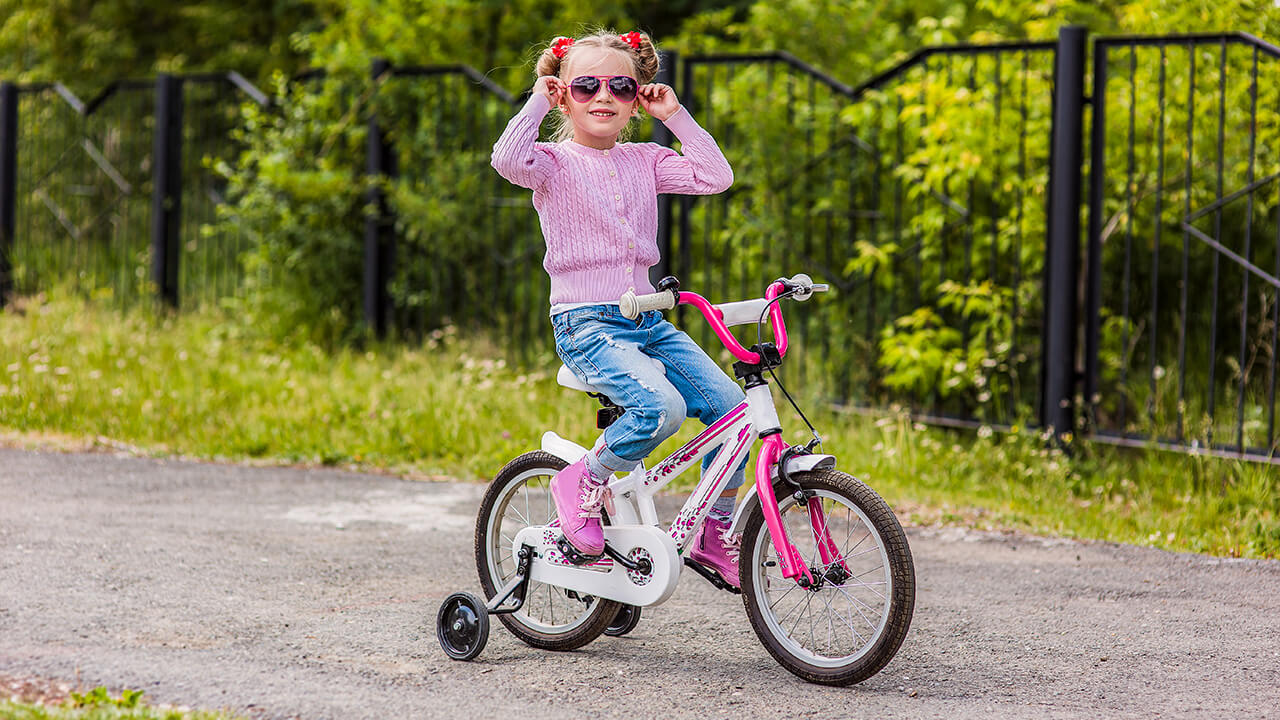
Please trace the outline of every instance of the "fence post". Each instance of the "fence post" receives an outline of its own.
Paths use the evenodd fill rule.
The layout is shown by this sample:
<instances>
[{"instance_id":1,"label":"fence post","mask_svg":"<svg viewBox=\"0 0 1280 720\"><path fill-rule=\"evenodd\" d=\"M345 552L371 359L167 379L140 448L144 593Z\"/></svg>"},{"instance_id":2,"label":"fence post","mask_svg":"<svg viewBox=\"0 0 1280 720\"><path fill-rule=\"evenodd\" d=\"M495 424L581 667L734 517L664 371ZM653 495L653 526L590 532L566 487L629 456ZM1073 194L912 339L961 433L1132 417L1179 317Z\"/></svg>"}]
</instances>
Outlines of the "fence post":
<instances>
[{"instance_id":1,"label":"fence post","mask_svg":"<svg viewBox=\"0 0 1280 720\"><path fill-rule=\"evenodd\" d=\"M394 246L391 232L394 225L394 219L387 201L384 182L394 176L394 153L375 112L371 110L368 121L366 152L366 173L369 186L366 192L366 203L373 209L365 215L363 258L363 315L365 324L380 338L385 336L387 328L389 297L388 290ZM372 64L371 78L375 87L391 69L390 63L383 59L375 59Z\"/></svg>"},{"instance_id":2,"label":"fence post","mask_svg":"<svg viewBox=\"0 0 1280 720\"><path fill-rule=\"evenodd\" d=\"M153 180L151 233L152 255L152 275L160 299L170 307L177 308L179 300L178 286L179 274L182 182L181 162L182 142L183 84L182 79L162 72L156 77L155 120L153 155Z\"/></svg>"},{"instance_id":3,"label":"fence post","mask_svg":"<svg viewBox=\"0 0 1280 720\"><path fill-rule=\"evenodd\" d=\"M13 83L5 82L0 85L0 307L6 305L13 290L12 257L15 250L16 189L16 177L18 98L17 88Z\"/></svg>"},{"instance_id":4,"label":"fence post","mask_svg":"<svg viewBox=\"0 0 1280 720\"><path fill-rule=\"evenodd\" d=\"M1080 207L1082 164L1082 138L1086 33L1083 27L1072 26L1060 28L1055 58L1055 77L1047 216L1047 233L1044 278L1045 300L1043 340L1041 411L1040 422L1045 429L1052 428L1058 440L1068 440L1074 427L1073 396L1077 378L1076 365L1077 330L1076 316L1080 229Z\"/></svg>"},{"instance_id":5,"label":"fence post","mask_svg":"<svg viewBox=\"0 0 1280 720\"><path fill-rule=\"evenodd\" d=\"M657 242L660 253L658 264L651 269L651 280L655 286L660 279L670 274L671 262L672 209L670 195L664 194L658 196L657 215L658 219ZM675 51L659 51L660 66L655 82L666 84L676 89L679 97L679 88L676 88L675 71L678 55ZM653 119L652 141L664 146L671 147L675 137L663 122Z\"/></svg>"}]
</instances>

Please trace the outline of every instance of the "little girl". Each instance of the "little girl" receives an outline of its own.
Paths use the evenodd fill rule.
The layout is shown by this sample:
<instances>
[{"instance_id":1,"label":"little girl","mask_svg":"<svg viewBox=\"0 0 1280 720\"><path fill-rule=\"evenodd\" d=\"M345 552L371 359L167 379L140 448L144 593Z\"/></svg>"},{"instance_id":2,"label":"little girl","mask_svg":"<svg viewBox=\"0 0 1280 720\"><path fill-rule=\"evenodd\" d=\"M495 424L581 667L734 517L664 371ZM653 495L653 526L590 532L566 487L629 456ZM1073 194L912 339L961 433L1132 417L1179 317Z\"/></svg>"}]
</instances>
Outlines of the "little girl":
<instances>
[{"instance_id":1,"label":"little girl","mask_svg":"<svg viewBox=\"0 0 1280 720\"><path fill-rule=\"evenodd\" d=\"M653 311L631 321L620 315L619 298L624 292L653 293L647 270L657 263L657 194L716 194L731 186L733 173L715 141L678 102L672 87L653 82L659 63L657 52L648 36L633 31L620 36L603 32L579 39L557 38L539 57L532 96L510 122L494 146L491 165L508 181L531 190L547 247L544 265L551 279L550 310L558 356L580 379L603 390L625 413L605 430L602 444L552 478L551 489L564 537L583 555L598 556L605 550L600 515L606 481L616 472L630 469L678 429L686 415L710 424L741 402L745 394L696 343ZM737 538L727 534L737 489L745 479L745 458L714 505L689 556L738 587ZM618 137L640 108L664 123L681 142L684 155L654 143L618 143ZM555 143L536 142L542 120L552 109L559 128ZM658 368L650 358L660 360L666 371ZM713 457L703 459L704 472Z\"/></svg>"}]
</instances>

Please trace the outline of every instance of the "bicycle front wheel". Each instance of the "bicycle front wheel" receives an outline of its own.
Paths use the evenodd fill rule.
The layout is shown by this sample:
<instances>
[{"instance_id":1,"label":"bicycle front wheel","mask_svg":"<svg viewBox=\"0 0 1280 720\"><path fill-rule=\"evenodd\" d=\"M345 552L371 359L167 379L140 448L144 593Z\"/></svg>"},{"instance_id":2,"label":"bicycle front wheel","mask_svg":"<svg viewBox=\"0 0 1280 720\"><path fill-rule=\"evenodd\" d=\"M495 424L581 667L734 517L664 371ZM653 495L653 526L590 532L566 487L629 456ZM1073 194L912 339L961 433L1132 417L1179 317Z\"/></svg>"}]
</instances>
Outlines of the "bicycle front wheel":
<instances>
[{"instance_id":1,"label":"bicycle front wheel","mask_svg":"<svg viewBox=\"0 0 1280 720\"><path fill-rule=\"evenodd\" d=\"M789 671L810 682L829 685L850 685L875 675L894 657L905 637L912 618L915 593L914 566L904 532L888 505L869 487L849 475L833 470L818 470L792 476L812 499L802 502L789 495L779 497L779 507L789 537L807 563L815 582L808 588L784 577L761 509L758 505L747 519L742 540L742 597L753 628L770 654Z\"/></svg>"},{"instance_id":2,"label":"bicycle front wheel","mask_svg":"<svg viewBox=\"0 0 1280 720\"><path fill-rule=\"evenodd\" d=\"M568 463L544 451L533 451L520 456L508 463L493 479L481 503L476 525L475 554L480 582L487 598L493 598L499 589L516 576L519 561L512 555L512 545L517 534L526 527L547 525L558 516L550 492L550 480ZM524 607L515 613L497 615L498 619L515 635L530 646L550 650L572 650L587 644L604 632L618 614L622 604L529 580Z\"/></svg>"}]
</instances>

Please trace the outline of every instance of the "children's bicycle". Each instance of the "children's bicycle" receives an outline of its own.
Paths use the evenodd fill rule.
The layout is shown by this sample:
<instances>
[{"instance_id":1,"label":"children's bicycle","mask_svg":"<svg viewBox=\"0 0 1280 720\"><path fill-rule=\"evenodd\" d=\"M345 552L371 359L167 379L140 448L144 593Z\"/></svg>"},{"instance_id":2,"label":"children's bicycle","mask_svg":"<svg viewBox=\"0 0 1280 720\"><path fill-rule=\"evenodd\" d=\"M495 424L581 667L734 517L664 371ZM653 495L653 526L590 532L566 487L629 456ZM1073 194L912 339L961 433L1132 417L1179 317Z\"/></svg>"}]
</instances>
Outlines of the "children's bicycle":
<instances>
[{"instance_id":1,"label":"children's bicycle","mask_svg":"<svg viewBox=\"0 0 1280 720\"><path fill-rule=\"evenodd\" d=\"M657 293L639 296L629 292L620 301L622 313L633 320L642 312L689 304L700 310L720 340L737 359L735 375L746 387L746 400L650 470L640 463L623 477L611 478L603 518L606 553L598 558L579 557L563 540L550 490L551 478L586 453L586 448L547 431L540 449L511 460L491 482L479 508L475 536L475 557L486 604L470 592L453 593L437 613L437 636L446 654L467 661L479 654L487 642L490 615L496 616L518 638L533 647L551 650L578 649L603 634L622 636L636 627L643 608L661 604L674 593L682 568L688 567L725 591L741 593L750 623L764 646L783 667L810 682L845 686L873 676L894 657L908 630L913 614L915 587L913 562L905 534L889 506L868 486L835 468L835 457L813 452L820 440L817 433L807 445L787 445L766 377L781 365L789 347L780 303L784 298L802 301L827 288L801 275L771 283L763 298L714 306L695 292L680 292L675 278L664 278ZM729 532L741 534L739 590L685 555L715 499L758 438L755 484L736 510ZM667 530L660 525L652 496L719 446L723 447ZM558 383L593 395L602 402L597 424L604 428L623 411L562 366ZM752 323L762 328L767 315L775 340L744 348L727 327Z\"/></svg>"}]
</instances>

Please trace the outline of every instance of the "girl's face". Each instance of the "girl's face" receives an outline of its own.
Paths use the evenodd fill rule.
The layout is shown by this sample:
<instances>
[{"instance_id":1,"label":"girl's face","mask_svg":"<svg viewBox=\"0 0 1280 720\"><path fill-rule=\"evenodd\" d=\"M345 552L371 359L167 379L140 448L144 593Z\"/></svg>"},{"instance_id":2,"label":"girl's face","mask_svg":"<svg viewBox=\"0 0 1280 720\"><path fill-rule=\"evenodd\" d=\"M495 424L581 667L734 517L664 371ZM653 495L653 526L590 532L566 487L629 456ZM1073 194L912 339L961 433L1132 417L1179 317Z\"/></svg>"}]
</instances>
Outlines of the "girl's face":
<instances>
[{"instance_id":1,"label":"girl's face","mask_svg":"<svg viewBox=\"0 0 1280 720\"><path fill-rule=\"evenodd\" d=\"M583 102L574 98L572 92L565 92L560 101L560 107L568 114L573 130L573 140L577 143L606 150L615 143L618 135L635 112L638 100L622 103L616 99L607 86L607 80L602 79L595 96ZM581 75L603 78L610 76L622 76L635 77L634 62L624 52L605 48L579 48L572 53L561 73L561 80L568 84Z\"/></svg>"}]
</instances>

